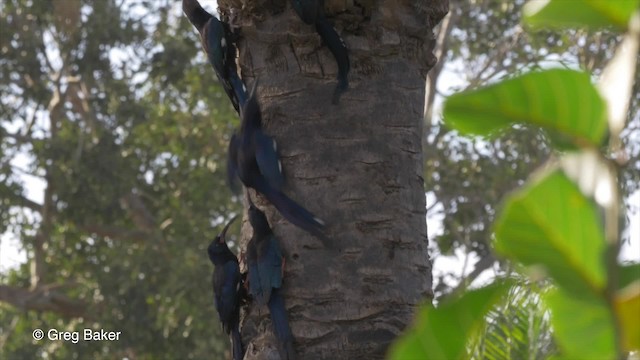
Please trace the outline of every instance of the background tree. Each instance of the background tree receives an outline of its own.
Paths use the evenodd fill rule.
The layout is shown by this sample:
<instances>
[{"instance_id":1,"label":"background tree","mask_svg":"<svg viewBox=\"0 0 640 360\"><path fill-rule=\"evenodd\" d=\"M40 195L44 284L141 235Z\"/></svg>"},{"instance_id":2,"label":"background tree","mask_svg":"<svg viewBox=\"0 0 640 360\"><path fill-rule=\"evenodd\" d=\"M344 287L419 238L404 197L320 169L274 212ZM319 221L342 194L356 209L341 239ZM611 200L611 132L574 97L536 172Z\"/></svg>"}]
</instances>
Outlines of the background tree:
<instances>
[{"instance_id":1,"label":"background tree","mask_svg":"<svg viewBox=\"0 0 640 360\"><path fill-rule=\"evenodd\" d=\"M538 280L545 275L554 280L540 289L529 281L497 283L444 300L438 309L423 308L414 327L394 351L394 358L401 359L409 355L427 358L466 358L470 356L486 358L546 358L559 352L567 357L623 358L640 347L637 323L628 320L628 316L636 316L640 305L638 263L630 264L622 260L629 257L619 253L621 241L625 239L624 222L620 222L619 214L634 215L633 207L622 206L620 196L625 194L629 174L637 173L637 163L627 161L628 153L637 150L633 145L627 149L623 128L637 121L637 111L628 112L626 100L638 101L633 89L640 28L636 2L615 2L604 5L614 15L606 18L601 15L600 3L571 3L551 0L544 8L531 6L528 20L530 24L560 26L580 26L626 32L622 43L598 80L598 92L587 73L565 70L542 70L475 91L469 91L449 97L445 114L446 123L466 134L484 136L500 134L515 123L524 123L542 128L553 134L563 133L564 137L550 136L551 142L559 151L516 192L506 196L500 217L494 227L494 244L496 252L517 262L516 270ZM588 186L586 179L595 179L600 187ZM609 189L611 197L602 196L601 189ZM550 317L554 332L545 329ZM541 346L533 350L530 346L532 339ZM535 265L530 272L520 265ZM520 294L527 294L529 301L522 301ZM505 297L509 287L512 293ZM532 311L532 305L541 311Z\"/></svg>"},{"instance_id":2,"label":"background tree","mask_svg":"<svg viewBox=\"0 0 640 360\"><path fill-rule=\"evenodd\" d=\"M619 220L625 209L622 199L628 154L620 138L629 122L628 109L632 100L640 32L640 14L637 2L579 3L552 1L527 7L525 21L532 26L606 28L623 33L622 41L595 84L591 73L565 69L546 69L534 71L475 90L453 95L445 102L444 121L464 134L489 137L508 131L516 124L524 124L544 130L556 150L543 167L533 173L522 187L506 196L493 230L493 246L497 253L516 262L516 276L506 273L490 285L445 299L436 309L425 306L420 310L416 324L394 348L392 358L401 359L411 357L446 359L476 357L499 359L552 357L613 359L632 357L640 347L640 329L635 319L640 309L640 264L623 261L620 253L625 224ZM548 318L553 328L552 334L546 329ZM541 347L531 348L530 343L538 343ZM536 313L531 307L545 309ZM521 301L525 293L529 301ZM531 280L522 281L522 275Z\"/></svg>"},{"instance_id":3,"label":"background tree","mask_svg":"<svg viewBox=\"0 0 640 360\"><path fill-rule=\"evenodd\" d=\"M12 0L0 4L1 67L0 80L2 116L0 169L1 229L19 239L28 256L28 263L0 275L0 358L19 359L47 356L57 358L192 358L221 357L228 344L216 325L209 282L211 269L204 251L225 217L240 208L231 201L223 180L225 137L234 113L220 88L194 43L195 36L173 2L115 1L71 1L35 2ZM75 331L86 327L124 332L119 342L81 342L32 341L31 332L36 328ZM27 198L27 187L42 184L45 188L43 200Z\"/></svg>"},{"instance_id":4,"label":"background tree","mask_svg":"<svg viewBox=\"0 0 640 360\"><path fill-rule=\"evenodd\" d=\"M484 0L464 1L453 0L451 4L451 11L440 25L435 53L441 60L430 73L427 84L427 102L425 144L425 187L432 202L428 203L433 243L432 256L437 259L450 256L460 259L464 268L441 267L434 272L436 298L465 288L487 270L503 271L509 267L497 262L487 249L492 237L491 224L495 217L496 209L505 193L523 184L529 173L545 161L551 152L547 138L537 129L521 126L495 139L464 138L442 124L440 110L441 96L464 90L469 90L520 74L527 70L556 66L582 69L599 75L620 39L620 35L609 29L592 30L580 29L528 29L521 22L523 1ZM640 178L640 147L632 141L639 136L640 120L638 109L639 92L635 91L629 111L630 121L622 136L629 161L622 171L621 176L625 198L637 191ZM627 203L627 224L630 216L638 213L637 204ZM442 232L436 232L440 221L442 225Z\"/></svg>"},{"instance_id":5,"label":"background tree","mask_svg":"<svg viewBox=\"0 0 640 360\"><path fill-rule=\"evenodd\" d=\"M425 148L425 179L428 196L428 216L430 223L431 254L435 260L434 269L435 295L440 300L452 293L461 293L472 284L476 286L486 281L489 273L498 274L511 273L515 267L503 260L498 262L489 250L493 235L491 226L502 197L510 190L522 185L529 173L549 158L549 142L539 130L520 126L493 139L464 138L442 124L440 112L441 96L467 89L472 89L519 74L526 70L555 66L585 69L598 77L621 36L610 29L589 30L573 29L533 30L521 25L523 1L452 1L450 14L440 24L435 53L441 60L430 73L427 84L427 96ZM490 313L486 331L480 336L474 353L479 357L487 356L497 358L495 350L512 349L506 358L530 355L527 344L536 343L540 345L539 357L544 358L558 350L549 331L548 311L530 302L514 301L505 305L507 312L500 308ZM621 169L620 180L625 201L623 244L630 241L629 220L638 216L638 207L629 196L637 191L640 178L639 148L633 139L637 138L640 119L638 108L638 82L636 82L629 112L629 123L621 135L628 162ZM524 324L532 324L534 318L540 332L526 332L527 336L521 336ZM534 286L534 300L546 291L546 286ZM519 289L528 294L533 283L525 281ZM499 312L503 315L497 319L491 315ZM512 299L521 299L517 293Z\"/></svg>"}]
</instances>

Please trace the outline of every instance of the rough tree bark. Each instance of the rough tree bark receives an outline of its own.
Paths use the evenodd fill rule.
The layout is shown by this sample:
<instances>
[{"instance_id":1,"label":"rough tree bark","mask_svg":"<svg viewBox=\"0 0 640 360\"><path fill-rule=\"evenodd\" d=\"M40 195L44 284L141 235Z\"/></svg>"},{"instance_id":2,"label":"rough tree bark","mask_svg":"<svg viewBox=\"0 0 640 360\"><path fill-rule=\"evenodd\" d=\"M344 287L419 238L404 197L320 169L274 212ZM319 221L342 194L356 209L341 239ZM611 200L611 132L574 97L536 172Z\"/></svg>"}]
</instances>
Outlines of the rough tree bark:
<instances>
[{"instance_id":1,"label":"rough tree bark","mask_svg":"<svg viewBox=\"0 0 640 360\"><path fill-rule=\"evenodd\" d=\"M360 1L326 0L328 14L351 51L350 89L336 106L331 105L331 97L336 81L337 68L330 52L321 43L313 27L303 24L286 0L219 1L220 13L241 28L240 61L243 79L249 84L259 77L258 90L266 131L277 140L287 182L284 191L325 221L331 242L328 246L285 221L266 201L258 199L257 205L264 209L285 252L286 262L284 293L299 359L382 359L389 345L411 321L416 305L432 297L431 266L427 250L422 144L426 72L437 62L432 52L435 43L432 29L448 11L448 0ZM245 359L277 359L268 310L251 305L245 310L242 324L243 340L248 349ZM252 231L245 221L242 238L245 245Z\"/></svg>"}]
</instances>

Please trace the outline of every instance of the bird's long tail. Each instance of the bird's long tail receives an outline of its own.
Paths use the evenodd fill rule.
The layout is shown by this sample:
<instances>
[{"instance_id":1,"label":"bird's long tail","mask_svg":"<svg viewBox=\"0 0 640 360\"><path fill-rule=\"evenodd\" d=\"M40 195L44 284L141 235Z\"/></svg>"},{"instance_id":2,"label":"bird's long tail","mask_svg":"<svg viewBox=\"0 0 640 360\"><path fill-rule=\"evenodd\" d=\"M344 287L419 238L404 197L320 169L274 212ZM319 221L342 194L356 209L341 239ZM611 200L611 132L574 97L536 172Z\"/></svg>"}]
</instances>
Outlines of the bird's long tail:
<instances>
[{"instance_id":1,"label":"bird's long tail","mask_svg":"<svg viewBox=\"0 0 640 360\"><path fill-rule=\"evenodd\" d=\"M289 222L314 235L323 240L327 239L326 235L321 231L324 229L324 225L323 221L316 217L309 211L288 197L283 193L269 186L264 186L264 189L255 189L264 195Z\"/></svg>"},{"instance_id":2,"label":"bird's long tail","mask_svg":"<svg viewBox=\"0 0 640 360\"><path fill-rule=\"evenodd\" d=\"M291 360L295 359L295 352L293 348L293 336L289 324L283 297L279 289L273 289L268 305L270 312L274 333L276 337L279 353L282 360Z\"/></svg>"},{"instance_id":3,"label":"bird's long tail","mask_svg":"<svg viewBox=\"0 0 640 360\"><path fill-rule=\"evenodd\" d=\"M245 85L235 70L234 71L230 71L229 80L232 86L234 92L239 104L239 108L242 109L248 98Z\"/></svg>"},{"instance_id":4,"label":"bird's long tail","mask_svg":"<svg viewBox=\"0 0 640 360\"><path fill-rule=\"evenodd\" d=\"M350 70L350 62L347 47L330 22L323 17L316 21L316 30L336 60L338 68L338 83L334 92L333 99L334 104L338 103L340 96L349 88L348 78L348 74Z\"/></svg>"},{"instance_id":5,"label":"bird's long tail","mask_svg":"<svg viewBox=\"0 0 640 360\"><path fill-rule=\"evenodd\" d=\"M231 332L232 344L232 350L233 360L242 360L244 356L242 344L241 339L241 337L237 323L233 328Z\"/></svg>"}]
</instances>

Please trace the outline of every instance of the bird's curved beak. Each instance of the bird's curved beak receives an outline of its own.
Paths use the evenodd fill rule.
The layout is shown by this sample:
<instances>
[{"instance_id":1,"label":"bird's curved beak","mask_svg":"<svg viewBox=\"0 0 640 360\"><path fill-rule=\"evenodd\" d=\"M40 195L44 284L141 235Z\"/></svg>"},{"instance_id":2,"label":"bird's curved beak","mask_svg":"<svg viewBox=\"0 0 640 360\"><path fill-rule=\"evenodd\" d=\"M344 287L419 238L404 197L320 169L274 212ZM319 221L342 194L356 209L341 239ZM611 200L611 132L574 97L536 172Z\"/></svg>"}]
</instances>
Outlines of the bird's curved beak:
<instances>
[{"instance_id":1,"label":"bird's curved beak","mask_svg":"<svg viewBox=\"0 0 640 360\"><path fill-rule=\"evenodd\" d=\"M229 220L229 221L223 229L221 233L220 234L220 240L223 241L225 240L226 233L228 230L230 226L238 217L238 215L235 216Z\"/></svg>"}]
</instances>

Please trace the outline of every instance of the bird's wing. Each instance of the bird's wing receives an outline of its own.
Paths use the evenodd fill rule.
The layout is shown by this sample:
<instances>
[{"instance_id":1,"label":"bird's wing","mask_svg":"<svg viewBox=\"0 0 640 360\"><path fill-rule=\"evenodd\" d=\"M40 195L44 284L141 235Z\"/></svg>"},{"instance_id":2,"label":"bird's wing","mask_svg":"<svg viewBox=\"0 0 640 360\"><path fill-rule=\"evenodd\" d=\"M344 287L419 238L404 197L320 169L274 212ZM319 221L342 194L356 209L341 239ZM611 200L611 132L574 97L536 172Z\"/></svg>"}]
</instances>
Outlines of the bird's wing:
<instances>
[{"instance_id":1,"label":"bird's wing","mask_svg":"<svg viewBox=\"0 0 640 360\"><path fill-rule=\"evenodd\" d=\"M227 40L224 33L224 29L220 21L213 17L212 17L206 26L204 42L209 61L219 75L223 75L227 60Z\"/></svg>"},{"instance_id":2,"label":"bird's wing","mask_svg":"<svg viewBox=\"0 0 640 360\"><path fill-rule=\"evenodd\" d=\"M257 163L261 173L272 187L279 190L282 188L284 181L282 170L282 166L277 153L277 145L274 139L259 131L254 134L255 154Z\"/></svg>"},{"instance_id":3,"label":"bird's wing","mask_svg":"<svg viewBox=\"0 0 640 360\"><path fill-rule=\"evenodd\" d=\"M305 23L310 24L314 24L321 13L322 15L322 9L319 9L320 5L318 0L292 0L292 6L298 15Z\"/></svg>"},{"instance_id":4,"label":"bird's wing","mask_svg":"<svg viewBox=\"0 0 640 360\"><path fill-rule=\"evenodd\" d=\"M270 288L265 288L263 285L263 274L261 273L257 262L256 261L248 263L249 281L249 291L254 300L259 304L263 305L267 303L270 295Z\"/></svg>"},{"instance_id":5,"label":"bird's wing","mask_svg":"<svg viewBox=\"0 0 640 360\"><path fill-rule=\"evenodd\" d=\"M277 239L271 233L266 240L264 239L258 251L258 255L257 257L259 270L261 277L262 287L266 289L276 288L280 288L282 284L282 254Z\"/></svg>"},{"instance_id":6,"label":"bird's wing","mask_svg":"<svg viewBox=\"0 0 640 360\"><path fill-rule=\"evenodd\" d=\"M229 322L233 317L233 315L238 305L238 287L240 276L239 266L236 262L230 261L223 265L222 269L223 269L224 280L219 297L220 297L220 306L219 313L224 326L228 329Z\"/></svg>"},{"instance_id":7,"label":"bird's wing","mask_svg":"<svg viewBox=\"0 0 640 360\"><path fill-rule=\"evenodd\" d=\"M235 91L230 80L229 71L229 65L230 61L235 61L235 59L230 59L229 52L229 48L233 45L228 43L223 24L216 18L212 17L206 26L205 35L203 41L208 59L224 89L232 103L235 109L239 112L239 102ZM234 65L234 72L235 70L235 62Z\"/></svg>"}]
</instances>

